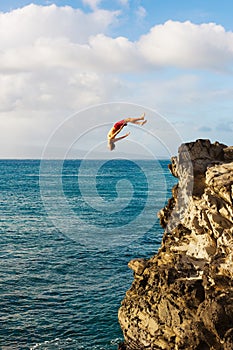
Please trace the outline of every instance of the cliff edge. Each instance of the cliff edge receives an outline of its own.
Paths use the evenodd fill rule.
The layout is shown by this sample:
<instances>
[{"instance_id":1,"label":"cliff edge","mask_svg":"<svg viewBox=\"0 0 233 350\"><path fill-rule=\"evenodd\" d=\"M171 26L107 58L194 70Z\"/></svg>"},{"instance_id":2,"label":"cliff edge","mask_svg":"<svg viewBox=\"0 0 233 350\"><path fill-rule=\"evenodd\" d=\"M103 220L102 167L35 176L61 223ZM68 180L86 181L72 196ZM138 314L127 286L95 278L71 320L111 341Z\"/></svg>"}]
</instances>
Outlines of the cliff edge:
<instances>
[{"instance_id":1,"label":"cliff edge","mask_svg":"<svg viewBox=\"0 0 233 350\"><path fill-rule=\"evenodd\" d=\"M169 167L172 174L180 180L172 191L172 197L159 214L161 224L164 229L163 241L157 254L148 260L136 259L129 262L129 266L134 272L134 280L131 287L127 292L119 311L119 320L124 336L124 344L120 345L118 349L133 350L228 350L233 350L233 148L216 142L212 144L208 139L180 145L177 157L173 157Z\"/></svg>"}]
</instances>

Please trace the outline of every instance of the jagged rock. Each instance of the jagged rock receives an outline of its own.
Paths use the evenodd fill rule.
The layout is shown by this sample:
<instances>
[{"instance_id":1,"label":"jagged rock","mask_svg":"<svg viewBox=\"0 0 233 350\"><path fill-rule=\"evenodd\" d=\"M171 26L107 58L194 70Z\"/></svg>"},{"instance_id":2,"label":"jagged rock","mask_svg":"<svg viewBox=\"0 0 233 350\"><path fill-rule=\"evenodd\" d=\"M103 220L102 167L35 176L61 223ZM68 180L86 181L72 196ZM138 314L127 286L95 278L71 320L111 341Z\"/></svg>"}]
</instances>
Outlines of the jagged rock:
<instances>
[{"instance_id":1,"label":"jagged rock","mask_svg":"<svg viewBox=\"0 0 233 350\"><path fill-rule=\"evenodd\" d=\"M147 264L147 260L143 259L134 259L132 260L128 263L128 267L132 269L135 273L135 274L140 275L142 274L145 269L145 268Z\"/></svg>"},{"instance_id":2,"label":"jagged rock","mask_svg":"<svg viewBox=\"0 0 233 350\"><path fill-rule=\"evenodd\" d=\"M119 309L119 321L124 334L125 343L120 348L127 350L228 350L233 349L233 147L228 147L217 142L213 144L208 140L198 140L180 146L177 157L173 157L169 167L173 175L179 178L179 183L173 188L172 197L159 214L161 224L165 229L162 244L157 254L148 260L138 259L129 262L129 267L134 270L134 281Z\"/></svg>"}]
</instances>

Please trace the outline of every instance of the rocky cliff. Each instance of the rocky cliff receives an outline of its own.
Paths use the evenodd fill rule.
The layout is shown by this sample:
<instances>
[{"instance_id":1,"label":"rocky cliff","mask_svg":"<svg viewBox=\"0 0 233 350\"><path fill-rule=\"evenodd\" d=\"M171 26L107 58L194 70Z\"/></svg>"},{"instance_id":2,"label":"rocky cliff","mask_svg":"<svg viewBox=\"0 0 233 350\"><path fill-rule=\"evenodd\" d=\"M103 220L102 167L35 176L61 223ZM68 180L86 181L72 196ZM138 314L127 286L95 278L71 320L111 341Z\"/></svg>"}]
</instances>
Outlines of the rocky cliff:
<instances>
[{"instance_id":1,"label":"rocky cliff","mask_svg":"<svg viewBox=\"0 0 233 350\"><path fill-rule=\"evenodd\" d=\"M173 188L172 197L168 202L166 207L160 211L159 215L161 224L164 228L164 234L162 244L157 254L148 260L138 259L129 262L129 266L134 272L134 280L132 286L127 292L119 311L119 321L124 334L125 342L118 348L129 350L162 350L233 350L233 148L217 143L211 144L209 140L198 140L180 146L177 157L173 157L169 166L172 174L179 179L178 185Z\"/></svg>"}]
</instances>

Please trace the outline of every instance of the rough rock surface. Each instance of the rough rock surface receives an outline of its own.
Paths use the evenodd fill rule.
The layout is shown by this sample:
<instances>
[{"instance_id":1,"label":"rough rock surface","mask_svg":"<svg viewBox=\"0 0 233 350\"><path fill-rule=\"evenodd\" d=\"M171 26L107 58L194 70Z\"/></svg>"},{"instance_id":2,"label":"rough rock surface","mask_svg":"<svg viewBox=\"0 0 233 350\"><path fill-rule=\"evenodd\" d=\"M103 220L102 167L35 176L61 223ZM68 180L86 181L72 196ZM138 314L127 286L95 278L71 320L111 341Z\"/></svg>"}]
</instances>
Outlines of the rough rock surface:
<instances>
[{"instance_id":1,"label":"rough rock surface","mask_svg":"<svg viewBox=\"0 0 233 350\"><path fill-rule=\"evenodd\" d=\"M233 148L217 143L211 144L209 140L198 140L180 146L177 157L172 158L170 168L173 175L179 178L179 183L173 189L172 193L173 197L169 200L166 207L160 211L159 215L161 224L165 229L161 247L155 256L147 260L137 259L130 262L129 267L134 270L134 280L132 286L127 292L119 311L119 321L124 334L124 344L120 345L119 349L132 350L162 350L233 350Z\"/></svg>"}]
</instances>

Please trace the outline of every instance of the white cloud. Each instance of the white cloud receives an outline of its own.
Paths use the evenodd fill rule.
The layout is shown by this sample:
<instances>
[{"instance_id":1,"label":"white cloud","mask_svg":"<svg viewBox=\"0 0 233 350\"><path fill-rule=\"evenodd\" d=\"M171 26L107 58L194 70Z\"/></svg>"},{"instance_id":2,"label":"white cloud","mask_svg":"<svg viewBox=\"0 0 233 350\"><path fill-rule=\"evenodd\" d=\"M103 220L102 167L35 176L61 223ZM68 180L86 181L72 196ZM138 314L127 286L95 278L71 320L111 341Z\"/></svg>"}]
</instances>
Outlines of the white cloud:
<instances>
[{"instance_id":1,"label":"white cloud","mask_svg":"<svg viewBox=\"0 0 233 350\"><path fill-rule=\"evenodd\" d=\"M136 12L137 17L140 19L142 19L146 17L147 13L146 9L142 6L139 6Z\"/></svg>"},{"instance_id":2,"label":"white cloud","mask_svg":"<svg viewBox=\"0 0 233 350\"><path fill-rule=\"evenodd\" d=\"M88 5L92 10L96 10L102 1L103 0L82 0L82 1L84 5Z\"/></svg>"},{"instance_id":3,"label":"white cloud","mask_svg":"<svg viewBox=\"0 0 233 350\"><path fill-rule=\"evenodd\" d=\"M125 6L129 6L129 0L118 0L120 5Z\"/></svg>"},{"instance_id":4,"label":"white cloud","mask_svg":"<svg viewBox=\"0 0 233 350\"><path fill-rule=\"evenodd\" d=\"M113 71L122 72L130 72L134 71L141 70L143 66L142 58L135 45L125 37L119 37L115 39L99 34L98 36L91 37L89 44L90 44L90 49L96 63L96 67L104 71L115 72Z\"/></svg>"},{"instance_id":5,"label":"white cloud","mask_svg":"<svg viewBox=\"0 0 233 350\"><path fill-rule=\"evenodd\" d=\"M23 8L4 14L0 14L1 45L0 58L0 71L25 71L57 68L76 69L81 71L92 70L103 73L107 72L144 71L153 67L157 68L171 66L170 67L224 70L233 62L233 33L225 31L223 27L212 23L199 25L188 22L184 23L169 21L162 25L157 25L152 28L149 33L140 37L138 41L133 42L124 37L112 38L106 35L109 26L116 20L118 12L99 10L86 14L79 10L75 10L70 7L42 6L30 5Z\"/></svg>"},{"instance_id":6,"label":"white cloud","mask_svg":"<svg viewBox=\"0 0 233 350\"><path fill-rule=\"evenodd\" d=\"M87 14L78 9L74 9L68 6L62 7L57 7L56 5L46 6L39 6L32 4L8 13L0 13L0 29L1 35L0 40L1 46L1 50L10 48L11 47L22 47L28 45L33 45L35 41L41 38L48 38L52 39L63 38L67 38L71 42L80 44L87 42L90 35L94 35L100 33L105 33L109 26L111 24L115 21L118 14L118 11L97 10Z\"/></svg>"},{"instance_id":7,"label":"white cloud","mask_svg":"<svg viewBox=\"0 0 233 350\"><path fill-rule=\"evenodd\" d=\"M138 43L138 47L145 59L147 61L156 66L171 66L185 68L214 69L219 70L226 69L228 65L233 61L233 32L226 32L222 26L212 23L197 25L188 21L183 23L171 21L167 21L166 24L154 26L149 33L141 37Z\"/></svg>"}]
</instances>

